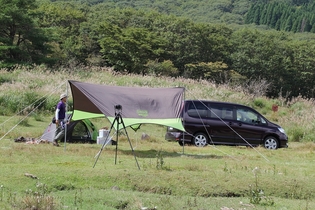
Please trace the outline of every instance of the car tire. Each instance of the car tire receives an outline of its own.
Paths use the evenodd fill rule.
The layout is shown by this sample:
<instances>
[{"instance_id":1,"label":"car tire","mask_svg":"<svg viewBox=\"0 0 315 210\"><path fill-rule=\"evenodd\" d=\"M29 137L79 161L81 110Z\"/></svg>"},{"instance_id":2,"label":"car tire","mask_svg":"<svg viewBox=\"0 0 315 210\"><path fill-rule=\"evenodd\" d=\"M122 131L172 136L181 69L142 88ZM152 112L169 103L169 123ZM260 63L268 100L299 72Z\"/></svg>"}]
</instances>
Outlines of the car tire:
<instances>
[{"instance_id":1,"label":"car tire","mask_svg":"<svg viewBox=\"0 0 315 210\"><path fill-rule=\"evenodd\" d=\"M267 150L268 149L274 150L278 148L279 146L278 140L274 137L273 136L269 136L265 138L264 142L264 146Z\"/></svg>"},{"instance_id":2,"label":"car tire","mask_svg":"<svg viewBox=\"0 0 315 210\"><path fill-rule=\"evenodd\" d=\"M199 132L200 133L196 133L193 138L193 144L198 147L203 147L207 145L208 143L208 136L206 134Z\"/></svg>"}]
</instances>

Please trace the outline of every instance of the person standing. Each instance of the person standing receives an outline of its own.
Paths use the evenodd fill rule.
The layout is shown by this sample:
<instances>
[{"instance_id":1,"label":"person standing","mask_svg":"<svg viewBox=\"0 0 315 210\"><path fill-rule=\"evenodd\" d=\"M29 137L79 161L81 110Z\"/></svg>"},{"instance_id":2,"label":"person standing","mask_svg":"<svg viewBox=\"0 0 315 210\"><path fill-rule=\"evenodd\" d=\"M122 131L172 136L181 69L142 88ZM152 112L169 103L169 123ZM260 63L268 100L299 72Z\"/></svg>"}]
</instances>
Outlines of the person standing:
<instances>
[{"instance_id":1,"label":"person standing","mask_svg":"<svg viewBox=\"0 0 315 210\"><path fill-rule=\"evenodd\" d=\"M56 108L55 115L56 123L56 127L55 136L53 141L53 145L55 146L59 146L58 140L60 140L65 134L65 124L67 120L65 119L66 117L66 110L67 94L61 94L60 96L60 100L57 105Z\"/></svg>"}]
</instances>

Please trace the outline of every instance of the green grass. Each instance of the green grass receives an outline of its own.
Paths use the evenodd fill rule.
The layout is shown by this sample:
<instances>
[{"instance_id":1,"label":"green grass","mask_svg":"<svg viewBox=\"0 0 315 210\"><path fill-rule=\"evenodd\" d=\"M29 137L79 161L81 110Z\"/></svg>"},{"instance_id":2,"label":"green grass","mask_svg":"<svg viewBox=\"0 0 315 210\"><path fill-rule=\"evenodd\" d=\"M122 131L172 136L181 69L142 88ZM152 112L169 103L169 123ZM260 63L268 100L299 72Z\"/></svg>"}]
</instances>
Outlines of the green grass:
<instances>
[{"instance_id":1,"label":"green grass","mask_svg":"<svg viewBox=\"0 0 315 210\"><path fill-rule=\"evenodd\" d=\"M54 147L50 144L36 144L14 143L13 138L15 130L10 134L0 141L1 166L0 189L0 209L26 209L30 206L38 206L40 210L44 208L59 209L140 209L146 207L161 209L220 209L224 207L239 209L309 209L315 208L314 193L314 187L315 169L313 165L315 157L315 145L311 143L290 143L289 148L272 151L259 147L255 149L244 147L210 146L199 148L192 146L180 147L176 142L168 142L163 139L164 127L151 125L143 125L139 131L135 132L128 129L128 135L135 153L134 157L126 136L120 136L115 164L116 147L112 145L104 148L97 162L95 157L101 149L101 145L91 144L64 144L60 147ZM28 134L28 128L37 128L41 134L49 120L36 122L35 118L29 118L29 127L18 126L18 134ZM150 140L141 140L142 133L146 133L150 136ZM26 173L34 175L37 179L25 176ZM138 171L135 156L140 167ZM99 119L98 124L105 123ZM25 137L30 137L31 132Z\"/></svg>"},{"instance_id":2,"label":"green grass","mask_svg":"<svg viewBox=\"0 0 315 210\"><path fill-rule=\"evenodd\" d=\"M90 144L64 144L60 147L54 147L50 144L34 144L16 143L8 139L3 139L0 143L1 162L0 195L0 207L7 209L27 209L27 204L32 205L52 206L56 209L68 208L73 209L139 209L144 206L152 208L156 205L160 209L219 209L225 206L236 209L244 208L249 209L313 209L315 205L313 190L315 186L314 179L315 170L313 166L315 155L315 144L292 143L289 148L272 151L258 147L254 149L243 147L210 146L203 148L189 146L182 148L177 143L167 142L160 138L156 140L141 140L138 133L129 135L135 153L134 157L126 137L119 139L116 163L115 162L116 147L112 145L104 148L97 162L95 158L102 145ZM251 191L262 190L263 194L255 194ZM26 173L31 174L37 178L25 176ZM140 171L137 167L135 157L140 166ZM255 199L258 203L249 203Z\"/></svg>"},{"instance_id":3,"label":"green grass","mask_svg":"<svg viewBox=\"0 0 315 210\"><path fill-rule=\"evenodd\" d=\"M0 145L1 165L0 188L0 209L140 209L144 207L162 209L190 209L194 210L209 209L315 209L314 191L315 193L315 170L314 166L315 152L314 120L312 115L314 111L313 100L295 98L288 102L281 98L272 100L262 97L256 99L243 93L239 87L217 86L206 81L196 81L179 78L156 78L147 76L141 77L137 75L116 75L105 69L96 71L80 69L71 74L64 71L50 74L44 69L27 70L19 69L10 73L2 71L0 75L0 105L1 109L0 126ZM289 148L272 151L260 147L254 148L218 146L209 146L202 148L191 146L180 147L177 143L164 141L165 127L153 125L144 125L136 132L128 128L128 133L135 153L134 157L127 138L123 135L119 139L116 163L115 165L116 146L106 146L96 162L95 157L101 149L101 145L91 144L64 144L60 147L54 147L50 144L35 144L15 143L14 139L21 136L39 138L50 121L58 95L67 88L62 82L68 79L110 85L164 87L185 86L187 99L196 98L235 102L253 106L271 120L283 126L289 135ZM25 104L37 99L40 95L48 98L42 110L23 109ZM91 119L100 128L108 125L107 119ZM279 104L279 111L274 113L271 109L272 104ZM141 140L142 132L148 134L151 139ZM138 170L135 157L140 166Z\"/></svg>"}]
</instances>

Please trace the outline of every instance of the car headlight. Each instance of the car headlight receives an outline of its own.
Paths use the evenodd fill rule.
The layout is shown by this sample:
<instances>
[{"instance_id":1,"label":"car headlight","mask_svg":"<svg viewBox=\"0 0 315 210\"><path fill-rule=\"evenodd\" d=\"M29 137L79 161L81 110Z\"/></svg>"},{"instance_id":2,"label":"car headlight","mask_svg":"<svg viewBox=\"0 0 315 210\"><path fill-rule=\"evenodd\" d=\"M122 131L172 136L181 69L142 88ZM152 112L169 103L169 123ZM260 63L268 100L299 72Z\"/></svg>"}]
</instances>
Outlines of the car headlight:
<instances>
[{"instance_id":1,"label":"car headlight","mask_svg":"<svg viewBox=\"0 0 315 210\"><path fill-rule=\"evenodd\" d=\"M281 127L278 127L278 129L281 133L286 134L285 130Z\"/></svg>"}]
</instances>

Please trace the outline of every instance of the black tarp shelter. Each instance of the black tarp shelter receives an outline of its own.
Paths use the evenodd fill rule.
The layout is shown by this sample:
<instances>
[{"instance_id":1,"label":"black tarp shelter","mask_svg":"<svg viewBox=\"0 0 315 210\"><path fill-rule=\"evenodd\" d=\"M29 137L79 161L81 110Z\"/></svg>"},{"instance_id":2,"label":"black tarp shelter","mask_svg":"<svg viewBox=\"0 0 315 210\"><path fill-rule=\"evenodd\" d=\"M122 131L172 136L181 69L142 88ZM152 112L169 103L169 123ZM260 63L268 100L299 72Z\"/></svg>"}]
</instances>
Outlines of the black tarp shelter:
<instances>
[{"instance_id":1,"label":"black tarp shelter","mask_svg":"<svg viewBox=\"0 0 315 210\"><path fill-rule=\"evenodd\" d=\"M115 106L119 105L122 107L121 116L124 120L124 123L126 127L134 125L148 123L170 126L180 130L184 130L180 116L181 111L184 99L184 88L180 87L168 88L131 87L117 86L112 86L97 84L86 83L77 81L69 80L73 101L73 113L72 120L76 120L100 117L107 117L110 122L113 123L115 118Z\"/></svg>"}]
</instances>

